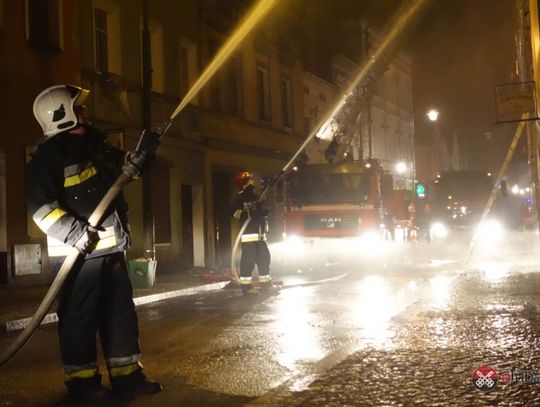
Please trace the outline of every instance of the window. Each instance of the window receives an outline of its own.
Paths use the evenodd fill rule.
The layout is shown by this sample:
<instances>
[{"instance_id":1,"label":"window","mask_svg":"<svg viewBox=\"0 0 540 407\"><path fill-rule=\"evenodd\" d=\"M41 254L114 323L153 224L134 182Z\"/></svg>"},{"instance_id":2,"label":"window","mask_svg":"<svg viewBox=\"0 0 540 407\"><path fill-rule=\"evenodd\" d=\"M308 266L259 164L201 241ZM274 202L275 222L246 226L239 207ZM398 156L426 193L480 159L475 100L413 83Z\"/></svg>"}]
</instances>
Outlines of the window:
<instances>
[{"instance_id":1,"label":"window","mask_svg":"<svg viewBox=\"0 0 540 407\"><path fill-rule=\"evenodd\" d=\"M183 98L187 93L189 86L189 75L188 56L188 52L187 48L181 45L180 47L179 60L179 70L180 92L180 97Z\"/></svg>"},{"instance_id":2,"label":"window","mask_svg":"<svg viewBox=\"0 0 540 407\"><path fill-rule=\"evenodd\" d=\"M0 31L2 31L4 27L4 13L3 6L4 8L3 0L0 0Z\"/></svg>"},{"instance_id":3,"label":"window","mask_svg":"<svg viewBox=\"0 0 540 407\"><path fill-rule=\"evenodd\" d=\"M106 11L96 8L94 13L95 21L95 36L96 66L96 70L103 73L108 72L109 68L108 53L108 17Z\"/></svg>"},{"instance_id":4,"label":"window","mask_svg":"<svg viewBox=\"0 0 540 407\"><path fill-rule=\"evenodd\" d=\"M93 0L95 6L93 10L94 50L94 58L95 70L100 73L112 73L121 75L122 60L121 43L121 26L120 9L117 3L107 0Z\"/></svg>"},{"instance_id":5,"label":"window","mask_svg":"<svg viewBox=\"0 0 540 407\"><path fill-rule=\"evenodd\" d=\"M293 128L293 118L292 95L292 88L291 81L290 77L283 75L281 78L281 93L282 103L283 127Z\"/></svg>"},{"instance_id":6,"label":"window","mask_svg":"<svg viewBox=\"0 0 540 407\"><path fill-rule=\"evenodd\" d=\"M307 133L308 132L311 130L311 121L309 117L304 117L304 127Z\"/></svg>"},{"instance_id":7,"label":"window","mask_svg":"<svg viewBox=\"0 0 540 407\"><path fill-rule=\"evenodd\" d=\"M223 85L222 87L224 91L223 94L225 97L223 101L223 111L232 115L239 115L242 111L242 81L238 79L241 78L241 60L239 56L235 55L230 60L225 70Z\"/></svg>"},{"instance_id":8,"label":"window","mask_svg":"<svg viewBox=\"0 0 540 407\"><path fill-rule=\"evenodd\" d=\"M219 74L214 76L214 77L210 82L210 107L216 110L220 110L221 105L220 100L221 98ZM209 54L208 57L208 61L210 62L219 49L219 43L215 40L209 40L208 46L208 50Z\"/></svg>"},{"instance_id":9,"label":"window","mask_svg":"<svg viewBox=\"0 0 540 407\"><path fill-rule=\"evenodd\" d=\"M178 90L180 98L183 98L187 93L194 82L194 81L197 76L197 47L194 41L186 37L181 37L179 41L179 69L178 74L179 86ZM194 97L190 103L197 104L197 97Z\"/></svg>"},{"instance_id":10,"label":"window","mask_svg":"<svg viewBox=\"0 0 540 407\"><path fill-rule=\"evenodd\" d=\"M60 0L26 0L27 27L27 38L34 49L44 52L57 52L62 50L62 12ZM2 17L0 12L0 19Z\"/></svg>"},{"instance_id":11,"label":"window","mask_svg":"<svg viewBox=\"0 0 540 407\"><path fill-rule=\"evenodd\" d=\"M150 32L151 52L151 58L152 76L151 87L153 91L160 93L165 93L165 80L164 57L164 45L163 28L161 24L151 21L149 25Z\"/></svg>"},{"instance_id":12,"label":"window","mask_svg":"<svg viewBox=\"0 0 540 407\"><path fill-rule=\"evenodd\" d=\"M267 67L261 64L257 64L257 88L258 110L258 115L259 119L264 120L271 120L270 99L270 95L269 72Z\"/></svg>"}]
</instances>

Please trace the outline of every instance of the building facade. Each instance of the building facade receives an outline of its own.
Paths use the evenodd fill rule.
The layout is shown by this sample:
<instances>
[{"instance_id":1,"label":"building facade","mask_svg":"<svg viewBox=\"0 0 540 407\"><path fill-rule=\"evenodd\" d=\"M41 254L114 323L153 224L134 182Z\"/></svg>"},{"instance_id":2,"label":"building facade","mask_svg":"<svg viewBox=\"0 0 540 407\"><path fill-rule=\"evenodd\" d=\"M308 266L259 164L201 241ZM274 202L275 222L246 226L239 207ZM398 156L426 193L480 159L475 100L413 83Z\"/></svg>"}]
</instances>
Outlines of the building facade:
<instances>
[{"instance_id":1,"label":"building facade","mask_svg":"<svg viewBox=\"0 0 540 407\"><path fill-rule=\"evenodd\" d=\"M0 86L2 96L0 100L0 119L4 125L0 141L0 283L27 282L31 283L48 281L49 276L42 272L41 261L42 252L41 247L42 237L36 235L33 221L27 214L24 193L24 168L34 146L42 134L40 126L33 117L32 106L34 98L46 87L58 83L81 83L80 52L74 33L76 25L77 3L64 0L22 1L11 1L1 0L0 5Z\"/></svg>"},{"instance_id":2,"label":"building facade","mask_svg":"<svg viewBox=\"0 0 540 407\"><path fill-rule=\"evenodd\" d=\"M24 202L23 177L26 154L39 138L40 130L32 116L31 105L40 90L58 83L79 84L92 91L86 106L95 125L105 130L111 143L128 150L134 147L145 125L157 130L162 126L229 36L250 2L198 1L167 2L163 0L133 2L129 0L53 0L18 2L0 0L0 48L2 89L7 96L0 101L0 115L9 128L0 139L0 247L4 283L48 282L51 278L47 265L44 236L27 216ZM234 175L241 170L249 170L257 179L276 176L335 101L346 81L358 66L345 58L327 58L328 68L333 59L343 72L329 68L314 72L304 70L301 41L284 29L286 21L278 15L275 19L263 22L238 46L234 54L180 114L164 138L152 170L144 179L133 181L125 189L134 241L127 258L157 256L159 269L181 270L186 267L228 268L237 226L231 219L229 205L237 192L233 183ZM367 136L367 128L358 129L363 136L357 146L364 158L372 156L381 159L389 168L398 158L413 162L412 149L410 83L407 58L399 57L385 74L372 101L371 135ZM19 244L25 250L39 250L31 256L36 261L35 274L21 275L18 271L24 269L11 258ZM271 239L280 236L280 210L273 206L271 213ZM147 246L149 220L154 244ZM272 207L274 201L271 190L268 197ZM318 71L329 73L323 78ZM18 134L13 139L6 134Z\"/></svg>"}]
</instances>

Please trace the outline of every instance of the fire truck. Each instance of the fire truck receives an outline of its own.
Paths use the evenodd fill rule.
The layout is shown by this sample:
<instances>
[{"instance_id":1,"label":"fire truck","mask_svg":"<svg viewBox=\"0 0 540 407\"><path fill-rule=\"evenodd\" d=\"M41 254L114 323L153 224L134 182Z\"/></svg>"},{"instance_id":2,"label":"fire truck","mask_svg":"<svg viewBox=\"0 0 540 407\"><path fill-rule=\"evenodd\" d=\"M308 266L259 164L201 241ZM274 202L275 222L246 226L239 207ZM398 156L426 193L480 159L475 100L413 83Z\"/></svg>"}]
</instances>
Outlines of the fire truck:
<instances>
[{"instance_id":1,"label":"fire truck","mask_svg":"<svg viewBox=\"0 0 540 407\"><path fill-rule=\"evenodd\" d=\"M392 46L381 47L367 59L364 67L358 72L338 99L335 106L316 128L315 136L305 147L304 159L285 175L282 197L283 217L283 233L286 239L296 238L303 239L347 237L380 236L381 227L393 230L393 226L388 225L392 215L388 209L393 198L392 176L383 170L379 160L373 158L365 159L362 149L362 123L371 123L371 99L377 89L376 85L397 53L397 43Z\"/></svg>"},{"instance_id":2,"label":"fire truck","mask_svg":"<svg viewBox=\"0 0 540 407\"><path fill-rule=\"evenodd\" d=\"M467 241L462 235L468 236L477 226L494 183L493 177L487 171L467 170L456 170L452 171L440 171L432 185L432 190L429 197L431 214L430 213L431 233L433 239L440 240L446 240L453 237ZM495 219L499 222L500 215L496 210L492 210L491 221ZM496 234L494 229L491 234Z\"/></svg>"},{"instance_id":3,"label":"fire truck","mask_svg":"<svg viewBox=\"0 0 540 407\"><path fill-rule=\"evenodd\" d=\"M303 238L326 237L358 237L370 232L379 232L385 221L385 211L383 207L383 193L386 178L378 160L370 160L365 163L360 162L335 164L331 163L322 164L309 164L299 167L286 178L283 198L284 224L283 232L285 237L297 236Z\"/></svg>"}]
</instances>

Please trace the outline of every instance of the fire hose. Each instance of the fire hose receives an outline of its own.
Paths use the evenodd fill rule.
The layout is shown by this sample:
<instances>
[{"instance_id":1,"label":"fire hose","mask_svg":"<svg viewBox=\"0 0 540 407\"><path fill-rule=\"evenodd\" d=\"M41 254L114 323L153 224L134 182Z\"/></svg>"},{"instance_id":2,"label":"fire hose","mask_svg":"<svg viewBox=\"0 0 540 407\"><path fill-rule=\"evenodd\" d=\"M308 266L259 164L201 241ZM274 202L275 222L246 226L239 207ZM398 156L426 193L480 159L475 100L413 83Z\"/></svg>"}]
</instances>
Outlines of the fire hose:
<instances>
[{"instance_id":1,"label":"fire hose","mask_svg":"<svg viewBox=\"0 0 540 407\"><path fill-rule=\"evenodd\" d=\"M260 0L250 11L232 34L182 100L158 133L161 139L170 128L178 115L193 99L201 89L234 51L256 24L265 16L278 0ZM74 247L72 252L67 256L49 289L28 325L8 348L0 354L0 368L9 362L28 341L41 323L43 319L57 297L67 277L76 264L83 260L83 256ZM124 187L133 177L137 172L137 168L128 162L123 167L121 173L102 199L89 218L88 224L95 227L100 224L107 209Z\"/></svg>"},{"instance_id":2,"label":"fire hose","mask_svg":"<svg viewBox=\"0 0 540 407\"><path fill-rule=\"evenodd\" d=\"M29 323L17 338L0 356L0 367L4 365L15 356L18 351L25 345L40 324L56 298L67 277L76 264L84 259L84 255L80 253L77 249L73 248L67 256L45 296ZM129 161L122 168L121 173L94 210L88 220L89 225L97 228L101 223L107 209L121 191L124 186L137 174L138 168ZM138 154L147 154L142 151ZM162 131L161 135L165 134Z\"/></svg>"}]
</instances>

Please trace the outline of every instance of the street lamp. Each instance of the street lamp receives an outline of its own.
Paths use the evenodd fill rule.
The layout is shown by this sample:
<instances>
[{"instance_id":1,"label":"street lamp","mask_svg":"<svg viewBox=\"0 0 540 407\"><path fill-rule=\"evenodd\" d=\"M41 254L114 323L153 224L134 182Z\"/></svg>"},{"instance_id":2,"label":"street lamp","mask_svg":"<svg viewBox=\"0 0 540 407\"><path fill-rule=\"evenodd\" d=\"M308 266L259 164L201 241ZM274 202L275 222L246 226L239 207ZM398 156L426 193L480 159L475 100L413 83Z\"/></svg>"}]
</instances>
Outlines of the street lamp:
<instances>
[{"instance_id":1,"label":"street lamp","mask_svg":"<svg viewBox=\"0 0 540 407\"><path fill-rule=\"evenodd\" d=\"M398 174L404 174L407 170L407 165L405 162L401 161L397 163L396 162L395 169Z\"/></svg>"},{"instance_id":2,"label":"street lamp","mask_svg":"<svg viewBox=\"0 0 540 407\"><path fill-rule=\"evenodd\" d=\"M427 115L430 121L434 122L437 121L439 114L438 110L432 109L427 112Z\"/></svg>"}]
</instances>

